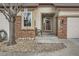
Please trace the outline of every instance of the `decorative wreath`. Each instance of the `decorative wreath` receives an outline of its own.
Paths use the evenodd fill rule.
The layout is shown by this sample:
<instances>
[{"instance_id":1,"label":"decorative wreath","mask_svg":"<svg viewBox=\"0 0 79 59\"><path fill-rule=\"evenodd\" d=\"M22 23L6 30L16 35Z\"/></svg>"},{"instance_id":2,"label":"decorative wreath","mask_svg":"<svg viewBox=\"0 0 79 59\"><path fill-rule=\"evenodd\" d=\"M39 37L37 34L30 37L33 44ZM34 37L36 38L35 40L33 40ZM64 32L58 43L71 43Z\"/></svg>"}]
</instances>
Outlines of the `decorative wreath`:
<instances>
[{"instance_id":1,"label":"decorative wreath","mask_svg":"<svg viewBox=\"0 0 79 59\"><path fill-rule=\"evenodd\" d=\"M0 30L0 41L6 40L7 38L7 32L4 30Z\"/></svg>"}]
</instances>

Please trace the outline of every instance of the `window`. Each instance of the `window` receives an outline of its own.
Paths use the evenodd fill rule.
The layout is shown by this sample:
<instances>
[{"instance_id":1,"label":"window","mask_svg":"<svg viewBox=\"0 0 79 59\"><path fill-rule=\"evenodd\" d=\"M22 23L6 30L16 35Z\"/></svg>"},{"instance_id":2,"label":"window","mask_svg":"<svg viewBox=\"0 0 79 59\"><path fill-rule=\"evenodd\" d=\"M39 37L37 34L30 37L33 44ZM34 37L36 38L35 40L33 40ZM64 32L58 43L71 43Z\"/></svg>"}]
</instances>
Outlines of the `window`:
<instances>
[{"instance_id":1,"label":"window","mask_svg":"<svg viewBox=\"0 0 79 59\"><path fill-rule=\"evenodd\" d=\"M26 12L23 12L22 19L22 27L23 29L29 27L33 26L32 25L32 12L30 11Z\"/></svg>"},{"instance_id":2,"label":"window","mask_svg":"<svg viewBox=\"0 0 79 59\"><path fill-rule=\"evenodd\" d=\"M30 12L26 12L28 13L24 13L24 26L31 26L32 18L31 19L32 13Z\"/></svg>"}]
</instances>

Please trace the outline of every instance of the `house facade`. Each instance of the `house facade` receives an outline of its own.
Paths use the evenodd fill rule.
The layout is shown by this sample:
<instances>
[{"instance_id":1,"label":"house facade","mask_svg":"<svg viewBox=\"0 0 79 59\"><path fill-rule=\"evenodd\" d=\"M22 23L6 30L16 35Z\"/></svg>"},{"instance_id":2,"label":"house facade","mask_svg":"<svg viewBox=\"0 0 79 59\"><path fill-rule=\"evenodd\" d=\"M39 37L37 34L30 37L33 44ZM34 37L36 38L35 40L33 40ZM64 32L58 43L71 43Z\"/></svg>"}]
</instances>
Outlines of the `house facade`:
<instances>
[{"instance_id":1,"label":"house facade","mask_svg":"<svg viewBox=\"0 0 79 59\"><path fill-rule=\"evenodd\" d=\"M41 3L39 4L29 4L24 6L26 7L23 7L21 11L17 14L15 24L15 35L16 39L26 39L28 38L32 40L33 38L34 40L36 36L38 36L39 31L43 36L44 34L45 33L52 33L51 35L53 36L54 35L58 37L59 38L65 39L70 38L79 38L78 34L79 36L79 9L78 4L49 4L51 3L47 4L43 3L41 5ZM0 22L0 26L3 26L1 27L0 28L1 29L5 29L6 32L7 30L8 36L9 38L9 26L8 22L2 14L0 12L0 20L1 18ZM2 20L3 19L5 20Z\"/></svg>"}]
</instances>

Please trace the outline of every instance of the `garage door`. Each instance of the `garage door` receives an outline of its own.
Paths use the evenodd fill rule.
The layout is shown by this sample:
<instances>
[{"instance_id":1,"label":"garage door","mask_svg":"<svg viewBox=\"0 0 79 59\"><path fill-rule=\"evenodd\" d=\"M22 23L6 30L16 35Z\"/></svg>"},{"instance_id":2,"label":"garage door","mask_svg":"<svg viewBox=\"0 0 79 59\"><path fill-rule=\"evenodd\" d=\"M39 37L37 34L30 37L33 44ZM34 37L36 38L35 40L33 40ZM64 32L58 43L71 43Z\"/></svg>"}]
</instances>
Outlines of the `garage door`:
<instances>
[{"instance_id":1,"label":"garage door","mask_svg":"<svg viewBox=\"0 0 79 59\"><path fill-rule=\"evenodd\" d=\"M79 38L79 17L68 17L67 20L67 38Z\"/></svg>"}]
</instances>

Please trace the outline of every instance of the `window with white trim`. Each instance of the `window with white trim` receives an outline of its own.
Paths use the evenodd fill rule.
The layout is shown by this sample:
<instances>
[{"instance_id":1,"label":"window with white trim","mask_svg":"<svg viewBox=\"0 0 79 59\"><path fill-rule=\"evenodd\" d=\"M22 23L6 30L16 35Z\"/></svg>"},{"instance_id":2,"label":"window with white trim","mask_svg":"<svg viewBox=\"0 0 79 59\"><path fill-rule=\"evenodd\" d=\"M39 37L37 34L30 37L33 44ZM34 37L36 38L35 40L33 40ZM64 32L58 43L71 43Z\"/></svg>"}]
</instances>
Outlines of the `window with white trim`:
<instances>
[{"instance_id":1,"label":"window with white trim","mask_svg":"<svg viewBox=\"0 0 79 59\"><path fill-rule=\"evenodd\" d=\"M22 19L22 28L31 27L32 25L32 12L30 11L26 11L28 12L23 12Z\"/></svg>"}]
</instances>

